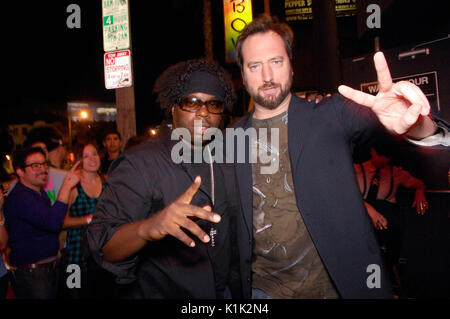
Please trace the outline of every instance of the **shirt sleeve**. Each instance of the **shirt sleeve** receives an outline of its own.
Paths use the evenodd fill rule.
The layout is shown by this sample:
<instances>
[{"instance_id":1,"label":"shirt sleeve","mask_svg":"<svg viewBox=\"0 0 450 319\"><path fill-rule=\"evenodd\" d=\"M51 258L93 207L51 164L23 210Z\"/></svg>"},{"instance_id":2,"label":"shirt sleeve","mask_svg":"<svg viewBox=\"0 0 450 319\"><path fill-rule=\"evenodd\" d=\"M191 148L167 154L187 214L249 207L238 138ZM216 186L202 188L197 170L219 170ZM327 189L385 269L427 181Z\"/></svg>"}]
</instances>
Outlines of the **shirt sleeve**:
<instances>
[{"instance_id":1,"label":"shirt sleeve","mask_svg":"<svg viewBox=\"0 0 450 319\"><path fill-rule=\"evenodd\" d=\"M29 192L22 192L20 199L14 202L15 209L11 210L20 214L19 218L24 220L37 228L51 232L56 232L60 231L62 224L68 208L68 205L57 200L54 205L50 206L44 201L38 200Z\"/></svg>"},{"instance_id":2,"label":"shirt sleeve","mask_svg":"<svg viewBox=\"0 0 450 319\"><path fill-rule=\"evenodd\" d=\"M440 145L448 147L450 146L450 133L448 129L449 128L439 126L437 133L433 135L420 140L415 140L408 138L406 138L409 142L420 146L435 146Z\"/></svg>"},{"instance_id":3,"label":"shirt sleeve","mask_svg":"<svg viewBox=\"0 0 450 319\"><path fill-rule=\"evenodd\" d=\"M92 256L96 262L104 268L116 275L118 283L130 283L136 279L135 270L138 260L137 256L131 256L122 262L110 263L104 259L103 247L120 227L126 224L145 219L148 215L151 208L151 200L152 196L151 187L147 182L146 176L137 165L136 161L132 161L124 155L121 155L112 165L109 170L109 175L104 189L95 210L92 222L88 227L87 238Z\"/></svg>"}]
</instances>

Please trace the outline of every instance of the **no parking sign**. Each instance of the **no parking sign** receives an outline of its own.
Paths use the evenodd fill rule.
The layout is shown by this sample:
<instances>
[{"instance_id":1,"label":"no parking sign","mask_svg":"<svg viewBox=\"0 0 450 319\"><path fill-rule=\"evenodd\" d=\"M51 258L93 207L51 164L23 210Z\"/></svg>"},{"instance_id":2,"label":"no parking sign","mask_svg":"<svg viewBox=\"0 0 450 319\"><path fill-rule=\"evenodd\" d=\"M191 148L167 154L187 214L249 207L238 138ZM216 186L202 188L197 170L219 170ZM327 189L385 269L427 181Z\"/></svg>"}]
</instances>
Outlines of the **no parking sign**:
<instances>
[{"instance_id":1,"label":"no parking sign","mask_svg":"<svg viewBox=\"0 0 450 319\"><path fill-rule=\"evenodd\" d=\"M132 85L131 58L131 54L130 50L122 50L120 51L108 52L104 54L104 61L105 83L105 87L108 89L114 89L133 86Z\"/></svg>"}]
</instances>

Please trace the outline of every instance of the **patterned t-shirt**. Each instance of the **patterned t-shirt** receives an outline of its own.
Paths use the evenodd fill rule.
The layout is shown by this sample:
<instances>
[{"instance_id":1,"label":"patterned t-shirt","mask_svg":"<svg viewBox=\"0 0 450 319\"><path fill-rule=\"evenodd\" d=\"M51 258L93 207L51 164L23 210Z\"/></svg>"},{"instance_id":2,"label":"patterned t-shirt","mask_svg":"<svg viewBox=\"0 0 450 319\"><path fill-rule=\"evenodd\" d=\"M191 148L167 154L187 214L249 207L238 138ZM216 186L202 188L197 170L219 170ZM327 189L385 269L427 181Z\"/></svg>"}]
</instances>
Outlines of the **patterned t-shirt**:
<instances>
[{"instance_id":1,"label":"patterned t-shirt","mask_svg":"<svg viewBox=\"0 0 450 319\"><path fill-rule=\"evenodd\" d=\"M254 241L252 269L253 275L252 287L263 290L266 294L274 298L338 298L338 294L334 288L305 225L298 209L295 194L288 148L287 112L265 120L252 119L252 125L256 129L258 138L253 144L253 153L262 150L273 155L269 162L267 158L252 165L253 183L253 217ZM263 173L262 168L268 167L270 163L274 169L269 174ZM267 128L267 135L261 129ZM269 137L266 139L260 137L265 135Z\"/></svg>"}]
</instances>

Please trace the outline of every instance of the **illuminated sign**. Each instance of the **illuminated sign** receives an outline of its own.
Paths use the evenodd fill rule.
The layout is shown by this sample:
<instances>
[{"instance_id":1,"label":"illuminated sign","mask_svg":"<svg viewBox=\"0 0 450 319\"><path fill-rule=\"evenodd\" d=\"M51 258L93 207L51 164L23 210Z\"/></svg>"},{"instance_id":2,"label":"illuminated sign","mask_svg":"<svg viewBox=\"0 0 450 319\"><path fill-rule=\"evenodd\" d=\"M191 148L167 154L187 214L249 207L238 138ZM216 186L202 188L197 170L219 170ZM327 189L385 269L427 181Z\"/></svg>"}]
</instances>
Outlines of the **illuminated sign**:
<instances>
[{"instance_id":1,"label":"illuminated sign","mask_svg":"<svg viewBox=\"0 0 450 319\"><path fill-rule=\"evenodd\" d=\"M105 121L107 122L112 121L116 121L117 110L115 105L108 104L103 102L79 102L73 101L67 103L69 116L71 121L77 122L82 121L94 121L92 122L101 121Z\"/></svg>"},{"instance_id":2,"label":"illuminated sign","mask_svg":"<svg viewBox=\"0 0 450 319\"><path fill-rule=\"evenodd\" d=\"M307 20L312 19L312 0L285 0L285 11L286 21Z\"/></svg>"},{"instance_id":3,"label":"illuminated sign","mask_svg":"<svg viewBox=\"0 0 450 319\"><path fill-rule=\"evenodd\" d=\"M336 0L336 4L335 8L336 12L336 17L352 16L356 15L356 9L357 11L356 4L356 0Z\"/></svg>"},{"instance_id":4,"label":"illuminated sign","mask_svg":"<svg viewBox=\"0 0 450 319\"><path fill-rule=\"evenodd\" d=\"M235 45L238 37L246 25L252 21L252 5L251 0L223 0L224 17L225 39L225 57L227 64L236 61L236 56Z\"/></svg>"},{"instance_id":5,"label":"illuminated sign","mask_svg":"<svg viewBox=\"0 0 450 319\"><path fill-rule=\"evenodd\" d=\"M286 21L290 21L309 20L313 19L313 15L312 0L285 0L285 17ZM335 0L336 17L339 17L356 15L356 0Z\"/></svg>"}]
</instances>

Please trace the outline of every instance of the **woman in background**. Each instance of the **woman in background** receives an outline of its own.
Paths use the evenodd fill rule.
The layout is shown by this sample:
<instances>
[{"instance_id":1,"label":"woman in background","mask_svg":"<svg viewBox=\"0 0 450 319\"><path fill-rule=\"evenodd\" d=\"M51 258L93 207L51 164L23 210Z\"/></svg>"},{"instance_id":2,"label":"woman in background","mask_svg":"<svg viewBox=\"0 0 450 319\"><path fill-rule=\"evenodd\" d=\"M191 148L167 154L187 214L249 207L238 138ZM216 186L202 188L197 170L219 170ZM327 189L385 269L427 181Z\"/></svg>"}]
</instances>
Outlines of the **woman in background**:
<instances>
[{"instance_id":1,"label":"woman in background","mask_svg":"<svg viewBox=\"0 0 450 319\"><path fill-rule=\"evenodd\" d=\"M69 209L62 228L67 229L67 237L64 249L62 255L62 291L62 297L69 298L88 298L105 297L104 293L111 294L112 289L106 282L112 283L112 275L107 273L95 264L89 257L85 239L85 234L87 227L91 220L98 200L103 190L104 182L99 174L101 161L98 152L98 148L94 142L78 145L78 157L82 159L74 165L79 166L76 172L80 181L72 191L69 200ZM75 273L81 269L81 278L77 278ZM68 266L76 264L79 268L72 266Z\"/></svg>"}]
</instances>

